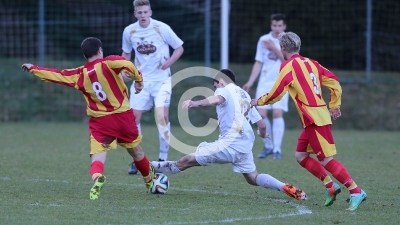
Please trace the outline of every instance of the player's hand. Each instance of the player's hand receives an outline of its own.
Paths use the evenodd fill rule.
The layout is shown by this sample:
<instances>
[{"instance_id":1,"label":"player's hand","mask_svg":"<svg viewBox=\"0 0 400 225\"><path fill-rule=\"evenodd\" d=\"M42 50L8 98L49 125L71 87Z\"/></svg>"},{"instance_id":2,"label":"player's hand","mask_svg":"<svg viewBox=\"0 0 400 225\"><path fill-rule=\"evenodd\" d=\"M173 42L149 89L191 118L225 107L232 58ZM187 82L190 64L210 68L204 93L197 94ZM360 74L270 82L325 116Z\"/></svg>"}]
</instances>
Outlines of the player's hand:
<instances>
[{"instance_id":1,"label":"player's hand","mask_svg":"<svg viewBox=\"0 0 400 225\"><path fill-rule=\"evenodd\" d=\"M135 82L134 84L135 90L135 94L137 94L141 92L143 88L144 84L143 86L143 82Z\"/></svg>"},{"instance_id":2,"label":"player's hand","mask_svg":"<svg viewBox=\"0 0 400 225\"><path fill-rule=\"evenodd\" d=\"M190 100L187 100L183 102L182 105L182 109L187 109L195 107L197 107L197 106L194 101Z\"/></svg>"},{"instance_id":3,"label":"player's hand","mask_svg":"<svg viewBox=\"0 0 400 225\"><path fill-rule=\"evenodd\" d=\"M170 67L172 64L170 60L170 58L165 57L163 58L167 61L162 65L161 69L164 70L170 68Z\"/></svg>"},{"instance_id":4,"label":"player's hand","mask_svg":"<svg viewBox=\"0 0 400 225\"><path fill-rule=\"evenodd\" d=\"M30 67L33 67L33 64L27 63L26 63L22 65L21 68L23 71L28 71L32 68Z\"/></svg>"},{"instance_id":5,"label":"player's hand","mask_svg":"<svg viewBox=\"0 0 400 225\"><path fill-rule=\"evenodd\" d=\"M272 50L277 47L275 45L273 42L274 41L268 40L266 40L262 43L264 43L264 47L270 50Z\"/></svg>"},{"instance_id":6,"label":"player's hand","mask_svg":"<svg viewBox=\"0 0 400 225\"><path fill-rule=\"evenodd\" d=\"M259 100L256 99L252 99L250 103L252 107L255 106L259 105L258 104L257 101Z\"/></svg>"},{"instance_id":7,"label":"player's hand","mask_svg":"<svg viewBox=\"0 0 400 225\"><path fill-rule=\"evenodd\" d=\"M132 80L132 78L127 74L123 71L122 70L121 75L122 77L124 82L128 82Z\"/></svg>"},{"instance_id":8,"label":"player's hand","mask_svg":"<svg viewBox=\"0 0 400 225\"><path fill-rule=\"evenodd\" d=\"M250 82L248 82L244 84L242 88L243 88L243 91L244 89L247 93L249 91L252 85Z\"/></svg>"},{"instance_id":9,"label":"player's hand","mask_svg":"<svg viewBox=\"0 0 400 225\"><path fill-rule=\"evenodd\" d=\"M261 137L262 138L266 138L270 139L270 135L267 133L266 133L263 135L261 134L259 130L257 130L257 135Z\"/></svg>"},{"instance_id":10,"label":"player's hand","mask_svg":"<svg viewBox=\"0 0 400 225\"><path fill-rule=\"evenodd\" d=\"M330 112L331 117L335 120L341 116L341 113L340 108L335 108L337 109L331 109L329 110Z\"/></svg>"}]
</instances>

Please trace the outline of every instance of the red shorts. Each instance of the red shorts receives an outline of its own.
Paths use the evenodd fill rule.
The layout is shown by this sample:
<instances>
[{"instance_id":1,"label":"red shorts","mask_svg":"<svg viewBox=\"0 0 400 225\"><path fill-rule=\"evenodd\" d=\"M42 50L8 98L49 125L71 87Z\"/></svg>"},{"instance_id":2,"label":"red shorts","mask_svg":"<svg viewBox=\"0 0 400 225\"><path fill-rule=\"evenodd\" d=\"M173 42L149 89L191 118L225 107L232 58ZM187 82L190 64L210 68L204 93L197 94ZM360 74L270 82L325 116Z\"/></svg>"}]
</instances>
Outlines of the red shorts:
<instances>
[{"instance_id":1,"label":"red shorts","mask_svg":"<svg viewBox=\"0 0 400 225\"><path fill-rule=\"evenodd\" d=\"M331 130L331 125L318 126L314 124L312 124L304 128L298 139L298 142L296 150L298 152L304 152L315 153L320 161L327 157L332 156L336 154L336 148L334 142L333 136Z\"/></svg>"},{"instance_id":2,"label":"red shorts","mask_svg":"<svg viewBox=\"0 0 400 225\"><path fill-rule=\"evenodd\" d=\"M130 110L120 113L113 114L99 117L91 117L89 121L90 144L91 146L90 154L94 154L104 152L116 148L117 143L125 148L135 148L140 142L143 137L139 135L137 126L135 121L135 117L131 108Z\"/></svg>"}]
</instances>

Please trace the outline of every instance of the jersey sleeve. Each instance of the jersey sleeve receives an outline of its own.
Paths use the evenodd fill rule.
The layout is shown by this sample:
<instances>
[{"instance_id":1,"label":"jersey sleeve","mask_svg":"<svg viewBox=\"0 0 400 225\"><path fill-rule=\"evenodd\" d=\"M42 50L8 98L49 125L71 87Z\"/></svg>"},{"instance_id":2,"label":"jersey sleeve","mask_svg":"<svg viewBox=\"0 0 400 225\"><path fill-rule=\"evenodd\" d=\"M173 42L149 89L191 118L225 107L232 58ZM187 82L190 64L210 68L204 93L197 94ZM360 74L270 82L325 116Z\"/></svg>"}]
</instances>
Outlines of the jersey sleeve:
<instances>
[{"instance_id":1,"label":"jersey sleeve","mask_svg":"<svg viewBox=\"0 0 400 225\"><path fill-rule=\"evenodd\" d=\"M225 102L220 105L224 105L226 102L226 101L228 98L229 93L224 89L226 88L217 88L215 92L214 93L215 96L220 96L224 98L225 100Z\"/></svg>"},{"instance_id":2,"label":"jersey sleeve","mask_svg":"<svg viewBox=\"0 0 400 225\"><path fill-rule=\"evenodd\" d=\"M261 115L259 113L256 109L255 107L251 107L251 108L247 116L249 121L253 124L256 123L262 119Z\"/></svg>"},{"instance_id":3,"label":"jersey sleeve","mask_svg":"<svg viewBox=\"0 0 400 225\"><path fill-rule=\"evenodd\" d=\"M77 82L79 78L83 67L73 68L75 69L70 69L58 70L53 68L49 68L41 67L34 65L30 70L31 73L43 80L49 82L61 84L66 86L75 87Z\"/></svg>"},{"instance_id":4,"label":"jersey sleeve","mask_svg":"<svg viewBox=\"0 0 400 225\"><path fill-rule=\"evenodd\" d=\"M262 53L263 48L262 43L263 45L262 40L262 39L261 37L258 41L257 46L255 60L261 62L263 62L263 58Z\"/></svg>"},{"instance_id":5,"label":"jersey sleeve","mask_svg":"<svg viewBox=\"0 0 400 225\"><path fill-rule=\"evenodd\" d=\"M286 94L288 87L293 81L292 71L292 67L291 63L287 63L287 64L281 66L281 70L275 83L272 88L270 92L265 94L262 96L257 100L257 104L261 106L262 105L272 104L278 101Z\"/></svg>"},{"instance_id":6,"label":"jersey sleeve","mask_svg":"<svg viewBox=\"0 0 400 225\"><path fill-rule=\"evenodd\" d=\"M131 43L129 29L127 28L125 28L122 35L122 48L123 52L127 53L131 53L133 47Z\"/></svg>"},{"instance_id":7,"label":"jersey sleeve","mask_svg":"<svg viewBox=\"0 0 400 225\"><path fill-rule=\"evenodd\" d=\"M105 58L105 61L109 67L109 68L115 72L115 74L119 74L122 70L123 71L131 77L134 81L138 81L139 82L143 81L142 75L137 69L131 61L127 60L120 56L109 56Z\"/></svg>"},{"instance_id":8,"label":"jersey sleeve","mask_svg":"<svg viewBox=\"0 0 400 225\"><path fill-rule=\"evenodd\" d=\"M324 67L320 65L320 73L322 76L322 85L327 87L330 91L330 95L329 108L339 108L341 104L341 100L342 90L337 76L330 71Z\"/></svg>"},{"instance_id":9,"label":"jersey sleeve","mask_svg":"<svg viewBox=\"0 0 400 225\"><path fill-rule=\"evenodd\" d=\"M181 40L171 28L170 26L166 25L165 24L162 28L163 36L167 44L171 46L174 49L176 49L183 45L184 42Z\"/></svg>"}]
</instances>

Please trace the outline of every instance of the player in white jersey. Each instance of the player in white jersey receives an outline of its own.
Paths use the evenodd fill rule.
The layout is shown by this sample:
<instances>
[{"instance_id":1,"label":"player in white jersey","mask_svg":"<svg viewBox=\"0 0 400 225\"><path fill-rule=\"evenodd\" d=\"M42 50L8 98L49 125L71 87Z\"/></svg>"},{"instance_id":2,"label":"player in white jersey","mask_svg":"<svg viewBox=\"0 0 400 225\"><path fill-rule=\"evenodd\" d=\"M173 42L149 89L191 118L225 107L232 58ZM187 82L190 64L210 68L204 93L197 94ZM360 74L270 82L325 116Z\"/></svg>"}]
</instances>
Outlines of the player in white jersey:
<instances>
[{"instance_id":1,"label":"player in white jersey","mask_svg":"<svg viewBox=\"0 0 400 225\"><path fill-rule=\"evenodd\" d=\"M223 69L215 75L214 85L216 88L214 95L199 101L188 100L182 103L182 108L187 109L202 106L216 106L220 133L218 140L211 143L203 142L199 144L195 153L187 155L176 161L159 162L155 161L151 162L156 172L167 173L178 173L191 167L196 166L205 166L230 163L234 172L241 173L249 184L284 192L295 199L302 200L307 199L306 193L290 184L286 184L267 174L258 174L253 157L252 149L255 137L252 127L250 123L258 123L258 135L267 139L266 127L264 122L255 108L251 108L249 104L251 100L249 94L235 84L235 76L233 72L227 69Z\"/></svg>"},{"instance_id":2,"label":"player in white jersey","mask_svg":"<svg viewBox=\"0 0 400 225\"><path fill-rule=\"evenodd\" d=\"M171 94L171 75L170 66L177 61L184 51L182 46L183 42L168 25L162 22L151 18L152 12L149 0L134 0L133 4L135 9L134 14L138 21L126 27L123 32L122 43L123 57L130 61L132 49L134 52L134 63L142 74L144 82L144 88L139 94L131 95L130 100L130 104L134 111L137 125L141 134L141 128L140 123L143 112L148 111L155 107L157 122L159 133L160 150L159 157L160 161L167 160L169 148L170 132L169 113L169 109ZM138 172L133 162L128 171L130 175ZM173 54L170 56L169 48L170 46L174 49ZM134 94L133 84L130 89Z\"/></svg>"},{"instance_id":3,"label":"player in white jersey","mask_svg":"<svg viewBox=\"0 0 400 225\"><path fill-rule=\"evenodd\" d=\"M258 42L255 60L249 80L243 87L244 91L249 91L249 90L257 78L260 73L256 94L257 99L270 91L278 76L281 64L284 60L280 48L278 37L278 35L286 29L285 17L281 14L273 14L271 17L271 32L260 37ZM258 156L258 158L266 158L269 154L274 154L274 159L281 159L281 146L285 129L285 125L283 117L283 112L288 112L288 106L289 96L287 93L281 100L271 105L265 106L258 106L257 109L267 125L267 132L272 134L272 140L263 138L264 144L264 149ZM273 111L272 132L271 131L271 124L267 114L268 109Z\"/></svg>"}]
</instances>

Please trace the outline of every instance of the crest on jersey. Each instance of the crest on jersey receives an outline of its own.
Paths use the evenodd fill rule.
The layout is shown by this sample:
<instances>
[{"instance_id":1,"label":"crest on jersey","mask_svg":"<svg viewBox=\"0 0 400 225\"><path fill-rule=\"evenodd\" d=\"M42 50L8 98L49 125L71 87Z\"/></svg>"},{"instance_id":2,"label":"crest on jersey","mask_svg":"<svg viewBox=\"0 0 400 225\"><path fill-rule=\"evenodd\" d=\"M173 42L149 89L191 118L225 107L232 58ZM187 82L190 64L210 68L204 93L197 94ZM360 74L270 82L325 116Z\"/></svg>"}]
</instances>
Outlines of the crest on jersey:
<instances>
[{"instance_id":1,"label":"crest on jersey","mask_svg":"<svg viewBox=\"0 0 400 225\"><path fill-rule=\"evenodd\" d=\"M144 38L140 38L141 42L138 42L137 52L148 55L155 52L157 49L157 47L153 45L153 41L152 40L149 44Z\"/></svg>"}]
</instances>

